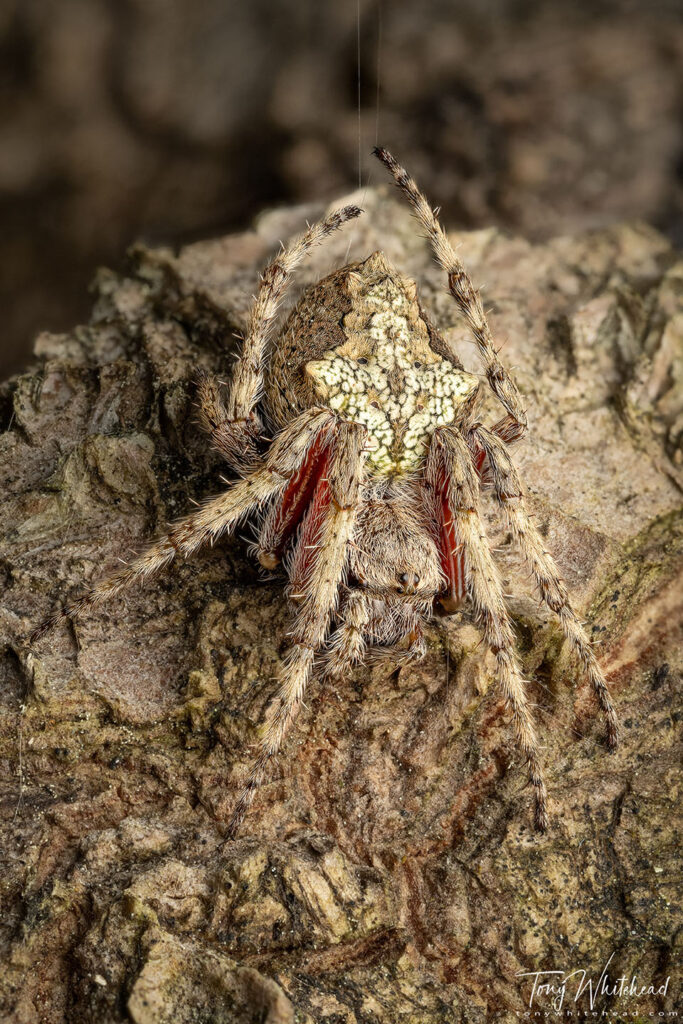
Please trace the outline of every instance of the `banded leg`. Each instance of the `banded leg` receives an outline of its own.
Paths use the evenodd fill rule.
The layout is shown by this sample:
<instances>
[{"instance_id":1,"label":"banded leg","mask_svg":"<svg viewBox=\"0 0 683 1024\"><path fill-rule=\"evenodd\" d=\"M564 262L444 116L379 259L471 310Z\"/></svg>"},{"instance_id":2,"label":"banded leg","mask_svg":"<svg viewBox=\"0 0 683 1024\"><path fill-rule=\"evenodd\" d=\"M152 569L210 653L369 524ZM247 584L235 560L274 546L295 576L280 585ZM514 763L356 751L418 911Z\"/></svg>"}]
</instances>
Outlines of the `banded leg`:
<instances>
[{"instance_id":1,"label":"banded leg","mask_svg":"<svg viewBox=\"0 0 683 1024\"><path fill-rule=\"evenodd\" d=\"M522 438L526 432L525 427L521 425L510 415L506 415L490 428L493 433L508 445L514 444ZM471 445L474 453L474 464L482 484L491 484L493 480L492 473L487 461L484 449L477 445L472 438L467 439L473 441Z\"/></svg>"},{"instance_id":2,"label":"banded leg","mask_svg":"<svg viewBox=\"0 0 683 1024\"><path fill-rule=\"evenodd\" d=\"M279 673L280 689L260 742L260 748L248 781L236 805L227 828L227 838L234 836L250 806L272 760L280 749L290 726L299 709L312 670L315 654L323 645L337 604L340 587L344 580L348 561L348 544L353 534L365 453L366 428L359 424L343 422L338 426L327 475L319 480L303 524L295 558L295 566L299 571L297 581L297 610L291 635L292 643ZM312 555L299 553L305 545Z\"/></svg>"},{"instance_id":3,"label":"banded leg","mask_svg":"<svg viewBox=\"0 0 683 1024\"><path fill-rule=\"evenodd\" d=\"M516 740L523 753L535 797L535 826L544 832L548 825L546 788L543 778L536 734L516 652L514 634L504 600L501 581L487 542L478 512L478 481L468 445L456 429L446 427L435 430L424 473L435 491L440 487L446 487L446 501L463 546L468 589L484 629L485 640L495 655L497 680L511 714Z\"/></svg>"},{"instance_id":4,"label":"banded leg","mask_svg":"<svg viewBox=\"0 0 683 1024\"><path fill-rule=\"evenodd\" d=\"M77 619L135 583L148 581L180 555L187 557L207 542L213 542L230 530L252 510L266 502L285 488L288 478L297 467L319 434L331 431L336 418L330 410L313 408L300 415L274 440L266 459L250 476L236 482L227 492L208 501L193 514L178 522L167 534L123 569L99 581L82 597L71 603L40 625L31 636L31 643L36 642L64 618Z\"/></svg>"},{"instance_id":5,"label":"banded leg","mask_svg":"<svg viewBox=\"0 0 683 1024\"><path fill-rule=\"evenodd\" d=\"M505 409L523 429L527 424L526 414L518 388L499 359L493 344L491 332L484 312L479 293L474 287L464 266L458 257L425 197L421 193L416 183L385 149L375 148L374 153L392 174L397 185L409 201L418 220L430 239L435 258L447 273L449 289L472 332L485 364L485 371L490 387Z\"/></svg>"},{"instance_id":6,"label":"banded leg","mask_svg":"<svg viewBox=\"0 0 683 1024\"><path fill-rule=\"evenodd\" d=\"M557 567L552 557L545 549L543 540L525 508L521 480L505 446L493 432L479 425L472 433L475 440L485 452L492 475L495 495L502 507L509 527L531 568L543 601L558 617L564 634L583 666L606 720L607 743L610 749L615 749L618 743L618 721L602 671L596 659L589 641L570 603L567 590L560 578Z\"/></svg>"}]
</instances>

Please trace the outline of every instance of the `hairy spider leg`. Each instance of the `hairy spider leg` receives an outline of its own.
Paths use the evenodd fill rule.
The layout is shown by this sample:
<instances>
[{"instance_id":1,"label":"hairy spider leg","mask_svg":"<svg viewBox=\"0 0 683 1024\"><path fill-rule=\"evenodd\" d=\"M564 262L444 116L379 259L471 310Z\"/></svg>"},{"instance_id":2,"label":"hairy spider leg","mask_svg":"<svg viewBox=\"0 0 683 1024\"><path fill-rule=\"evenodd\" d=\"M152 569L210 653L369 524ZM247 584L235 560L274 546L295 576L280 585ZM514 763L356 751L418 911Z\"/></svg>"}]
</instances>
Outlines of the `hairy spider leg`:
<instances>
[{"instance_id":1,"label":"hairy spider leg","mask_svg":"<svg viewBox=\"0 0 683 1024\"><path fill-rule=\"evenodd\" d=\"M295 605L306 598L306 586L318 556L324 524L330 513L330 506L332 502L332 492L330 482L330 470L331 452L326 451L320 465L321 472L315 481L308 505L305 510L296 542L287 559L287 572L289 580L286 594Z\"/></svg>"},{"instance_id":2,"label":"hairy spider leg","mask_svg":"<svg viewBox=\"0 0 683 1024\"><path fill-rule=\"evenodd\" d=\"M326 476L319 478L296 545L292 567L292 579L298 590L292 597L297 603L291 645L283 661L279 675L279 692L266 724L259 746L259 751L246 785L235 807L227 828L227 838L234 836L263 781L269 765L280 749L290 726L300 706L312 669L315 655L325 641L338 600L339 590L347 572L348 544L353 535L365 458L366 427L356 423L341 422L338 427Z\"/></svg>"},{"instance_id":3,"label":"hairy spider leg","mask_svg":"<svg viewBox=\"0 0 683 1024\"><path fill-rule=\"evenodd\" d=\"M570 603L567 590L560 578L554 559L546 550L540 534L525 508L521 479L503 443L494 433L479 425L472 430L472 436L485 453L492 475L494 493L503 510L508 525L532 571L543 601L558 617L564 634L583 666L605 718L608 748L615 749L618 743L618 721L602 671L596 659L589 641Z\"/></svg>"},{"instance_id":4,"label":"hairy spider leg","mask_svg":"<svg viewBox=\"0 0 683 1024\"><path fill-rule=\"evenodd\" d=\"M471 330L485 364L486 377L493 392L506 410L523 429L527 424L526 414L518 388L499 359L493 344L491 332L483 308L480 296L426 199L415 182L386 149L376 148L372 151L392 174L398 187L408 200L417 218L429 237L436 260L447 273L449 290Z\"/></svg>"},{"instance_id":5,"label":"hairy spider leg","mask_svg":"<svg viewBox=\"0 0 683 1024\"><path fill-rule=\"evenodd\" d=\"M372 661L390 656L395 665L401 666L421 660L426 652L426 645L423 633L423 612L409 605L403 605L401 619L394 619L393 624L398 639L388 642L386 635L386 608L383 616L373 615L373 603L376 607L377 598L357 590L349 590L342 602L338 617L340 623L328 642L324 675L325 679L338 679L363 661L367 654Z\"/></svg>"},{"instance_id":6,"label":"hairy spider leg","mask_svg":"<svg viewBox=\"0 0 683 1024\"><path fill-rule=\"evenodd\" d=\"M197 375L197 392L200 426L210 437L212 447L219 452L231 467L238 472L245 472L258 463L260 455L261 425L251 418L230 419L222 398L218 379L212 374L202 371Z\"/></svg>"},{"instance_id":7,"label":"hairy spider leg","mask_svg":"<svg viewBox=\"0 0 683 1024\"><path fill-rule=\"evenodd\" d=\"M469 447L462 436L454 427L442 427L435 430L424 473L436 494L439 488L445 488L448 500L448 509L454 520L457 533L463 546L467 587L484 630L485 640L496 657L496 678L512 717L516 740L523 753L535 798L535 826L540 831L545 831L548 825L547 796L535 730L524 682L516 652L514 635L504 599L501 580L492 556L478 512L479 496L479 483Z\"/></svg>"},{"instance_id":8,"label":"hairy spider leg","mask_svg":"<svg viewBox=\"0 0 683 1024\"><path fill-rule=\"evenodd\" d=\"M467 576L464 543L458 531L458 520L457 509L451 506L452 498L448 484L448 469L444 462L439 468L433 481L435 513L437 528L437 546L439 553L441 569L447 581L446 589L437 596L438 604L446 615L452 614L462 605L467 593ZM475 472L481 469L475 465Z\"/></svg>"},{"instance_id":9,"label":"hairy spider leg","mask_svg":"<svg viewBox=\"0 0 683 1024\"><path fill-rule=\"evenodd\" d=\"M338 678L346 671L362 662L367 646L365 635L368 630L370 618L371 599L360 590L351 590L347 595L340 611L341 622L330 639L325 667L325 676L329 678Z\"/></svg>"},{"instance_id":10,"label":"hairy spider leg","mask_svg":"<svg viewBox=\"0 0 683 1024\"><path fill-rule=\"evenodd\" d=\"M266 569L274 569L281 561L287 545L300 523L309 504L318 483L327 473L331 451L331 430L320 433L309 449L299 468L291 477L281 499L272 505L265 518L260 532L256 550L260 562Z\"/></svg>"},{"instance_id":11,"label":"hairy spider leg","mask_svg":"<svg viewBox=\"0 0 683 1024\"><path fill-rule=\"evenodd\" d=\"M437 597L441 613L447 615L452 614L462 605L467 593L464 549L457 532L457 522L449 503L449 496L445 478L439 482L436 488L435 512L437 531L437 545L439 552L441 569L447 581L446 589ZM491 483L492 476L485 449L476 443L476 434L469 433L468 438L471 442L472 463L481 483ZM525 430L508 414L491 428L492 432L508 444L513 443L521 438Z\"/></svg>"},{"instance_id":12,"label":"hairy spider leg","mask_svg":"<svg viewBox=\"0 0 683 1024\"><path fill-rule=\"evenodd\" d=\"M489 428L493 433L508 445L514 444L524 437L527 429L508 414ZM472 435L468 435L467 439L473 452L473 460L482 484L487 485L492 483L492 473L484 450L476 442Z\"/></svg>"},{"instance_id":13,"label":"hairy spider leg","mask_svg":"<svg viewBox=\"0 0 683 1024\"><path fill-rule=\"evenodd\" d=\"M179 555L187 557L208 542L212 543L232 529L249 513L285 489L291 473L296 470L320 432L325 432L336 417L329 409L312 408L307 410L291 422L273 442L266 458L249 476L236 482L228 491L208 501L191 515L180 521L164 536L123 569L99 581L82 597L71 603L40 625L31 636L31 643L36 642L64 618L77 619L135 583L146 582L167 566Z\"/></svg>"},{"instance_id":14,"label":"hairy spider leg","mask_svg":"<svg viewBox=\"0 0 683 1024\"><path fill-rule=\"evenodd\" d=\"M262 433L262 424L256 408L262 392L264 359L276 320L279 306L295 269L314 247L348 221L359 216L362 211L359 207L350 205L334 212L316 223L277 256L264 270L250 313L241 353L232 375L226 403L222 400L217 380L209 375L202 375L199 380L198 394L200 407L200 422L211 437L214 446L238 472L254 464L259 458L259 438Z\"/></svg>"}]
</instances>

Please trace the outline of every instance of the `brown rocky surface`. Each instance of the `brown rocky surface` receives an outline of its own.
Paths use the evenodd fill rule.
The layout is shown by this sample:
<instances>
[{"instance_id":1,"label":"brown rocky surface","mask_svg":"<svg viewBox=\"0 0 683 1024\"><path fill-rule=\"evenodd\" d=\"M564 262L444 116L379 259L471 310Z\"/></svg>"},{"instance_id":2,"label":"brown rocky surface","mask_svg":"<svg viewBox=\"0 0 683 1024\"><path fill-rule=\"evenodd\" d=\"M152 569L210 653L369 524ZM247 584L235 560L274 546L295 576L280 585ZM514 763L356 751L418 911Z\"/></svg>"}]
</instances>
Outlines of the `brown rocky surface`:
<instances>
[{"instance_id":1,"label":"brown rocky surface","mask_svg":"<svg viewBox=\"0 0 683 1024\"><path fill-rule=\"evenodd\" d=\"M0 390L1 548L0 758L2 765L2 886L0 1015L17 1024L87 1024L197 1022L372 1024L515 1021L529 1001L530 983L519 972L585 968L597 977L612 953L612 972L662 986L680 950L678 677L681 665L680 626L683 267L665 239L645 225L629 224L535 244L490 229L460 235L461 255L484 290L495 331L528 399L532 431L517 453L535 515L596 641L622 721L623 745L609 756L593 701L487 500L486 517L503 571L544 746L553 824L545 837L531 831L530 799L500 701L490 687L491 664L469 610L432 625L426 661L412 669L381 662L334 686L313 685L303 714L235 842L221 837L272 689L289 619L280 579L262 580L238 536L28 649L25 636L64 597L100 575L220 483L221 465L193 420L193 381L198 365L229 374L234 343L266 254L320 210L308 208L265 215L253 231L172 251L135 248L123 274L99 273L91 321L67 334L38 336L35 365ZM385 189L364 195L365 217L315 254L298 281L314 281L345 259L381 249L416 280L439 326L461 340L468 366L475 366L474 351L410 215ZM597 1007L639 1014L675 1008L681 979L671 978L666 995L625 1002L601 996Z\"/></svg>"}]
</instances>

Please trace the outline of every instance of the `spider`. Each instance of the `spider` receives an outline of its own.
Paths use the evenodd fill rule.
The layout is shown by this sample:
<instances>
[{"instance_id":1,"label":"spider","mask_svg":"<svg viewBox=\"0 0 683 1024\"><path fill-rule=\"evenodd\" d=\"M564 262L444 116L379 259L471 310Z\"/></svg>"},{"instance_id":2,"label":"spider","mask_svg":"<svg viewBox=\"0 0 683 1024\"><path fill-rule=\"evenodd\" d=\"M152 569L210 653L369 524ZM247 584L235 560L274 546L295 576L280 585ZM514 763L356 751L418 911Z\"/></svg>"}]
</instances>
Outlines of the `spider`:
<instances>
[{"instance_id":1,"label":"spider","mask_svg":"<svg viewBox=\"0 0 683 1024\"><path fill-rule=\"evenodd\" d=\"M384 148L373 151L390 172L430 240L435 259L447 274L449 291L472 332L484 364L486 381L506 414L489 429L476 418L485 391L481 378L465 371L451 343L436 332L420 305L415 283L401 276L380 252L334 272L306 291L276 338L277 309L295 268L317 243L363 211L351 205L314 224L265 268L250 314L242 349L224 401L218 381L206 374L198 382L200 418L213 443L239 477L226 492L206 502L122 570L102 580L34 631L34 642L63 617L77 618L135 582L148 580L179 556L185 557L232 530L246 517L258 513L258 535L253 548L262 566L271 571L282 562L289 580L287 592L294 609L291 643L279 669L279 692L270 710L249 780L234 808L226 834L234 836L300 708L317 656L322 660L324 677L337 677L362 661L370 647L405 661L424 655L423 624L432 613L451 614L470 597L496 661L496 678L507 705L534 793L536 829L548 827L547 795L536 734L500 579L479 514L480 483L489 483L511 531L530 566L544 603L558 616L563 632L581 661L605 717L608 748L618 745L618 722L603 675L555 565L525 507L522 485L507 448L525 434L528 421L518 388L498 358L479 295L427 201L407 173Z\"/></svg>"}]
</instances>

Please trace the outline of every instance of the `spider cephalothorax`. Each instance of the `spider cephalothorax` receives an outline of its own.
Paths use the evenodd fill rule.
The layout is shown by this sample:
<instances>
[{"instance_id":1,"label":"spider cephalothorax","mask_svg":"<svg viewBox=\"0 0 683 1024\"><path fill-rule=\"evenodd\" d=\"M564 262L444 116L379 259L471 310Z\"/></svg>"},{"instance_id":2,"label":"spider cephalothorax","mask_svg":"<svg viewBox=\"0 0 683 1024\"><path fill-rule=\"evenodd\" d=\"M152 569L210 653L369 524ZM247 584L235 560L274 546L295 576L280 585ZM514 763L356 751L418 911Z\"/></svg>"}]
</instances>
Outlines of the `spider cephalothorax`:
<instances>
[{"instance_id":1,"label":"spider cephalothorax","mask_svg":"<svg viewBox=\"0 0 683 1024\"><path fill-rule=\"evenodd\" d=\"M564 632L581 660L606 718L609 747L617 743L617 723L604 678L551 558L525 508L521 483L507 448L526 431L526 417L519 392L497 356L478 294L418 187L385 150L375 150L410 203L448 277L449 288L479 347L488 384L506 412L489 430L476 419L483 385L478 377L465 371L451 345L435 331L419 302L415 284L400 275L380 252L336 272L304 293L278 337L274 326L278 304L294 269L314 244L362 211L348 206L312 227L268 266L252 309L242 351L224 402L217 382L207 375L199 383L201 418L215 446L241 476L225 493L208 502L123 570L107 578L36 631L35 639L63 616L78 616L136 580L149 578L179 555L184 556L231 530L246 516L260 511L254 552L267 570L283 563L289 579L288 594L295 609L291 645L280 670L280 687L249 782L235 806L229 832L240 824L298 709L318 654L327 675L339 674L362 660L368 650L390 651L396 658L415 658L423 653L422 624L435 608L448 615L469 595L482 624L486 641L495 655L497 680L508 705L535 793L535 825L547 827L547 801L534 728L500 579L479 519L479 483L486 478L530 566L544 601L558 616Z\"/></svg>"}]
</instances>

